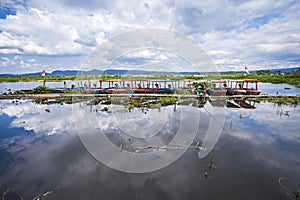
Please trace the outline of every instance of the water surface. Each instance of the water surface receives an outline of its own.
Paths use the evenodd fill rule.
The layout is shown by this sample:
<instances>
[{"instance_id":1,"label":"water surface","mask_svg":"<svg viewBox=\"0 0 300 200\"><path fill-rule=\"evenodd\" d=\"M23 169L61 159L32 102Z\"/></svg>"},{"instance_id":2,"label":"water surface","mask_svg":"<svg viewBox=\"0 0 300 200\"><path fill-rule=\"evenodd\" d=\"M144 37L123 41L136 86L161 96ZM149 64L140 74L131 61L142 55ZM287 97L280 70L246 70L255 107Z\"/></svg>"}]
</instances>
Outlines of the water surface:
<instances>
[{"instance_id":1,"label":"water surface","mask_svg":"<svg viewBox=\"0 0 300 200\"><path fill-rule=\"evenodd\" d=\"M17 101L1 100L0 105L0 187L1 194L9 188L9 194L17 199L19 195L27 199L31 199L52 189L54 191L47 199L250 199L290 199L285 190L278 182L280 177L287 177L283 182L291 195L299 189L300 175L300 160L299 156L300 148L300 106L278 106L271 103L264 103L256 104L256 110L226 108L226 120L221 136L213 150L211 156L207 156L203 159L198 159L198 151L193 148L188 149L180 158L170 165L160 170L154 172L138 174L121 172L110 168L95 159L85 148L78 135L73 113L73 105L37 105L28 100ZM131 138L131 146L145 145L144 141L135 138L140 130L131 130L129 125L144 124L147 131L141 133L156 133L152 138L155 143L167 144L177 131L178 127L178 113L192 109L196 110L200 116L199 129L195 138L195 142L203 138L208 128L210 115L203 109L190 106L167 106L160 109L146 110L133 109L130 113L120 106L109 106L109 112L100 112L101 105L91 106L81 103L74 106L80 106L88 112L94 113L98 121L97 130L101 129L112 142L117 146ZM134 135L122 134L122 128L129 129ZM130 116L137 121L125 120ZM120 123L119 118L125 119ZM149 120L154 118L158 121ZM211 167L212 161L215 166ZM44 111L48 108L50 112Z\"/></svg>"}]
</instances>

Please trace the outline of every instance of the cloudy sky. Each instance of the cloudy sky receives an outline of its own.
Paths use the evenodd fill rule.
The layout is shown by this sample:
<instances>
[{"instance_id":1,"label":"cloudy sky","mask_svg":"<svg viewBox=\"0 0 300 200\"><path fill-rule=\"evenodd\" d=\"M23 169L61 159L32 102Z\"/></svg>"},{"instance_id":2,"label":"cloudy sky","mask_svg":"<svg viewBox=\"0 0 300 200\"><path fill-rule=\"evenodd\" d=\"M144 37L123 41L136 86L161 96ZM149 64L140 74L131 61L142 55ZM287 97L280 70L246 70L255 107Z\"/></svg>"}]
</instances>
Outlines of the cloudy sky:
<instances>
[{"instance_id":1,"label":"cloudy sky","mask_svg":"<svg viewBox=\"0 0 300 200\"><path fill-rule=\"evenodd\" d=\"M300 0L253 0L249 1L237 0L155 0L148 1L134 0L127 1L107 0L89 0L85 1L75 0L0 0L0 73L12 73L35 72L44 69L48 72L58 69L79 69L86 58L96 47L111 38L128 31L143 28L157 28L173 30L185 36L199 45L208 55L216 66L221 70L243 70L246 65L251 69L260 69L284 67L299 67L300 59ZM143 49L136 52L132 52L120 58L115 67L124 68L135 64L135 60L140 61L145 58L143 66L153 63L163 62L163 65L173 65L184 71L183 62L166 52Z\"/></svg>"}]
</instances>

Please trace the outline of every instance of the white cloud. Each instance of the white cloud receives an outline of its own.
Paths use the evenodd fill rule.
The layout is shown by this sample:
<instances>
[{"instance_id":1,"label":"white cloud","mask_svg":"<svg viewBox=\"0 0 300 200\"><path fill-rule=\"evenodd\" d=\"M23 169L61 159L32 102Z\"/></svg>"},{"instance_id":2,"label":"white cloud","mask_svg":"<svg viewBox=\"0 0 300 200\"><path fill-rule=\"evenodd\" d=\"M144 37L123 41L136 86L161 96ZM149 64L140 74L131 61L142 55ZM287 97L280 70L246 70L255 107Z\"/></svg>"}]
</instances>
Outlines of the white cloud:
<instances>
[{"instance_id":1,"label":"white cloud","mask_svg":"<svg viewBox=\"0 0 300 200\"><path fill-rule=\"evenodd\" d=\"M0 67L6 67L15 65L17 63L15 61L7 57L2 57L0 61Z\"/></svg>"},{"instance_id":2,"label":"white cloud","mask_svg":"<svg viewBox=\"0 0 300 200\"><path fill-rule=\"evenodd\" d=\"M167 60L170 59L166 56L162 54L161 53L158 57L157 55L157 59L163 61L163 60Z\"/></svg>"},{"instance_id":3,"label":"white cloud","mask_svg":"<svg viewBox=\"0 0 300 200\"><path fill-rule=\"evenodd\" d=\"M291 0L280 0L276 1L266 0L253 0L249 1L229 0L222 1L204 0L197 1L187 0L175 0L162 1L158 0L147 2L135 0L130 3L121 1L109 0L99 1L95 0L87 2L66 0L58 1L48 1L29 0L17 4L10 1L4 0L1 5L16 9L16 15L10 15L5 19L0 19L0 55L49 55L54 56L87 55L98 45L109 38L125 31L143 27L170 28L185 34L204 48L215 63L222 69L235 68L246 64L254 68L299 66L300 16L299 12L300 2Z\"/></svg>"},{"instance_id":4,"label":"white cloud","mask_svg":"<svg viewBox=\"0 0 300 200\"><path fill-rule=\"evenodd\" d=\"M1 39L0 45L6 47L13 48L22 49L24 54L35 54L58 55L75 54L82 53L86 48L81 46L73 41L77 36L77 32L74 28L69 25L63 24L59 22L59 16L55 14L48 11L41 11L34 8L30 8L30 9L18 12L17 16L9 16L6 20L2 20L2 22L0 26L1 30L5 31L0 34L2 41Z\"/></svg>"},{"instance_id":5,"label":"white cloud","mask_svg":"<svg viewBox=\"0 0 300 200\"><path fill-rule=\"evenodd\" d=\"M29 62L30 63L23 61L25 60L20 60L19 65L20 63L20 68L31 68L31 67L36 65L34 64L33 64Z\"/></svg>"},{"instance_id":6,"label":"white cloud","mask_svg":"<svg viewBox=\"0 0 300 200\"><path fill-rule=\"evenodd\" d=\"M5 54L3 55L8 54L22 54L20 53L22 52L17 49L0 49L0 54Z\"/></svg>"},{"instance_id":7,"label":"white cloud","mask_svg":"<svg viewBox=\"0 0 300 200\"><path fill-rule=\"evenodd\" d=\"M21 57L17 55L13 57L13 60L19 60L20 58Z\"/></svg>"},{"instance_id":8,"label":"white cloud","mask_svg":"<svg viewBox=\"0 0 300 200\"><path fill-rule=\"evenodd\" d=\"M143 3L136 1L136 4L132 4L117 2L115 6L119 7L119 9L112 7L105 11L101 8L89 9L82 7L76 7L83 4L74 2L74 6L68 5L73 3L67 1L59 2L42 2L29 1L27 5L32 6L27 9L19 9L16 16L8 16L6 20L2 20L0 27L6 34L0 34L3 37L1 46L11 46L23 49L24 53L31 54L54 55L77 54L83 54L87 55L92 49L89 47L94 47L104 41L105 37L109 37L120 32L128 29L145 25L142 21L151 22L150 17L158 16L153 13L148 18L143 9ZM162 3L158 4L153 3L150 7L154 9L164 6ZM111 3L99 3L95 1L95 5L99 6ZM141 9L136 9L137 6Z\"/></svg>"},{"instance_id":9,"label":"white cloud","mask_svg":"<svg viewBox=\"0 0 300 200\"><path fill-rule=\"evenodd\" d=\"M1 61L2 60L7 62L8 61L10 61L10 59L6 57L2 57Z\"/></svg>"},{"instance_id":10,"label":"white cloud","mask_svg":"<svg viewBox=\"0 0 300 200\"><path fill-rule=\"evenodd\" d=\"M154 58L155 55L156 57L156 52L146 49L141 50L135 51L126 55L124 55L128 58Z\"/></svg>"},{"instance_id":11,"label":"white cloud","mask_svg":"<svg viewBox=\"0 0 300 200\"><path fill-rule=\"evenodd\" d=\"M37 60L33 58L31 59L29 59L28 62L33 63L37 62Z\"/></svg>"},{"instance_id":12,"label":"white cloud","mask_svg":"<svg viewBox=\"0 0 300 200\"><path fill-rule=\"evenodd\" d=\"M190 0L177 0L176 3L176 12L174 18L177 20L174 20L174 26L178 26L179 30L186 33L189 32L198 32L202 33L209 32L214 30L221 31L227 31L233 29L239 29L246 24L252 20L270 13L271 12L278 12L278 9L280 9L289 3L288 1L280 0L275 2L270 0L263 0L241 1L233 1L227 0L223 1L205 0L196 1Z\"/></svg>"},{"instance_id":13,"label":"white cloud","mask_svg":"<svg viewBox=\"0 0 300 200\"><path fill-rule=\"evenodd\" d=\"M214 62L224 69L228 69L228 65L250 65L254 68L277 67L281 66L291 67L289 66L295 67L299 66L299 58L300 50L299 46L300 36L300 24L299 20L300 15L294 11L300 8L300 4L294 4L281 13L280 17L272 19L269 22L258 27L251 27L240 30L241 29L234 29L227 31L213 31L202 34L198 33L193 35L194 39L202 42L204 48L212 58Z\"/></svg>"}]
</instances>

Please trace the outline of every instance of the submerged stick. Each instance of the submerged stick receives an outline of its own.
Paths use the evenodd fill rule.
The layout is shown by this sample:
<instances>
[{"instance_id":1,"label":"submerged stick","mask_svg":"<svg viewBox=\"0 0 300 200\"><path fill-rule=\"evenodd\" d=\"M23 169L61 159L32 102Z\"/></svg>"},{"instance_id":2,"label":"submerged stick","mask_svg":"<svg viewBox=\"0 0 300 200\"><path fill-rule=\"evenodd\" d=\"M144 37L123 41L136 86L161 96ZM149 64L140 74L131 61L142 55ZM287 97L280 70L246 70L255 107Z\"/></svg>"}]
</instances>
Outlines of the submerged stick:
<instances>
[{"instance_id":1,"label":"submerged stick","mask_svg":"<svg viewBox=\"0 0 300 200\"><path fill-rule=\"evenodd\" d=\"M43 200L47 198L53 194L53 192L59 188L59 186L57 186L51 190L48 191L44 193L40 194L33 198L33 200Z\"/></svg>"},{"instance_id":2,"label":"submerged stick","mask_svg":"<svg viewBox=\"0 0 300 200\"><path fill-rule=\"evenodd\" d=\"M291 200L299 200L300 198L300 183L293 180L285 177L282 177L278 179L278 182L283 189L284 189L286 194L288 195ZM293 182L297 184L298 186L299 184L299 188L296 188L296 191L294 193L294 198L293 196L290 192L287 187L286 188L282 182L284 180L288 180Z\"/></svg>"},{"instance_id":3,"label":"submerged stick","mask_svg":"<svg viewBox=\"0 0 300 200\"><path fill-rule=\"evenodd\" d=\"M167 146L151 146L137 147L133 148L135 149L135 153L138 153L144 150L148 150L150 149L154 151L154 150L158 151L159 149L170 150L182 149L187 148L191 148L196 149L200 151L201 150L203 151L212 150L212 148L203 147L199 146L199 142L200 144L199 140L196 145L192 145L190 146L182 144L179 143Z\"/></svg>"}]
</instances>

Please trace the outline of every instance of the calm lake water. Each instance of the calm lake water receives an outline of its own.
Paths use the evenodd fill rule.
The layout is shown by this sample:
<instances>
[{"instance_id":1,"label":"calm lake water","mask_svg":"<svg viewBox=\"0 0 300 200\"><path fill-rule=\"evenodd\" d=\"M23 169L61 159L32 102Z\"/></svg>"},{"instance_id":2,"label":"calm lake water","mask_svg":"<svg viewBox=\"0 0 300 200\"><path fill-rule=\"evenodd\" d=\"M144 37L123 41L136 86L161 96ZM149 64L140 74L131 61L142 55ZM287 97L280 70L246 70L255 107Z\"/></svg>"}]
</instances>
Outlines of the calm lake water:
<instances>
[{"instance_id":1,"label":"calm lake water","mask_svg":"<svg viewBox=\"0 0 300 200\"><path fill-rule=\"evenodd\" d=\"M136 137L141 134L152 139L151 144L168 144L180 127L181 113L185 112L190 118L184 119L187 124L195 125L194 114L200 116L199 126L194 141L203 140L208 129L209 125L210 114L203 108L189 106L169 106L158 109L147 110L133 109L130 113L121 106L109 105L109 112L103 112L99 111L104 105L89 106L83 103L79 103L71 105L37 105L28 100L23 100L16 103L10 100L0 100L0 194L9 189L8 197L18 200L20 195L25 199L31 199L52 190L51 196L48 192L47 199L184 199L262 199L282 200L294 198L296 191L300 189L300 106L280 106L269 103L256 104L256 109L238 109L226 108L226 117L222 133L211 154L202 159L198 158L198 149L190 148L177 160L168 166L153 172L136 174L118 171L103 164L93 157L82 143L78 134L79 127L85 127L86 132L100 131L113 143L118 147L127 141L129 151L134 147L147 146L147 141ZM97 122L94 127L83 125L90 123L83 119L80 124L74 116L74 107L93 115ZM158 157L161 152L157 151ZM153 133L157 135L146 135ZM169 149L163 151L174 151Z\"/></svg>"}]
</instances>

